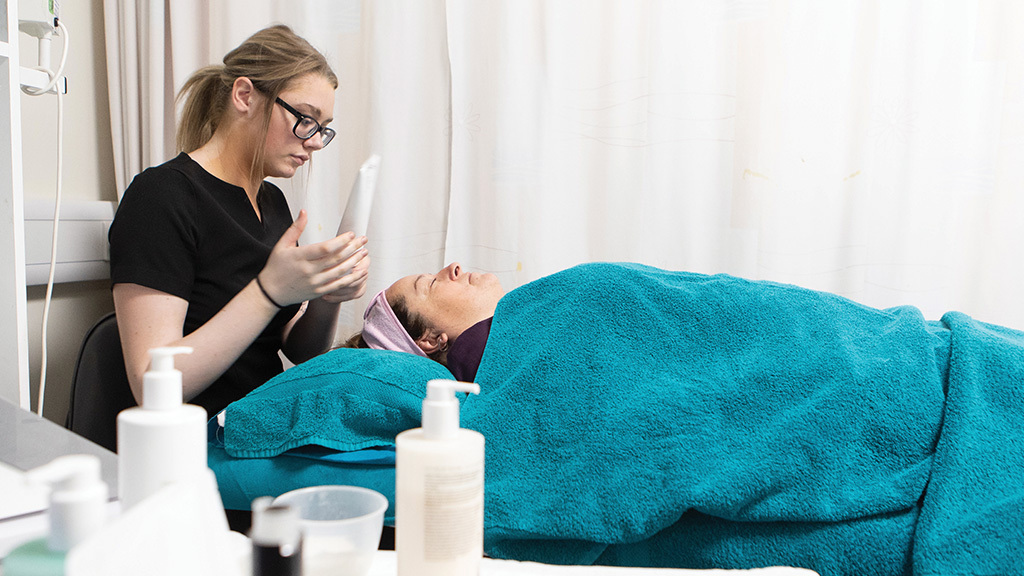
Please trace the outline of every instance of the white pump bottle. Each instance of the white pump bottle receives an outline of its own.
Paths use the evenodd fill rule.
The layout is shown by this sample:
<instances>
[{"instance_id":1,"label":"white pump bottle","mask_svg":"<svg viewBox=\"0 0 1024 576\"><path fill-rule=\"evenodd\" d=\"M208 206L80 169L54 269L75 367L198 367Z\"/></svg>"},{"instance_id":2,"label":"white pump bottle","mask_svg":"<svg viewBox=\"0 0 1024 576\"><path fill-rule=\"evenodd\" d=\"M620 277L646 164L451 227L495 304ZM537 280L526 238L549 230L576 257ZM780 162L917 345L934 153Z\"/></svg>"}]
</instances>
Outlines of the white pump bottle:
<instances>
[{"instance_id":1,"label":"white pump bottle","mask_svg":"<svg viewBox=\"0 0 1024 576\"><path fill-rule=\"evenodd\" d=\"M430 380L422 412L422 428L404 431L396 437L396 525L395 542L398 576L477 576L483 552L484 438L482 434L459 427L460 406L455 391L479 393L479 385L446 380Z\"/></svg>"},{"instance_id":2,"label":"white pump bottle","mask_svg":"<svg viewBox=\"0 0 1024 576\"><path fill-rule=\"evenodd\" d=\"M105 524L107 513L108 487L101 479L101 464L95 455L75 454L59 457L44 465L29 471L26 475L30 481L46 483L52 485L49 501L49 532L46 539L28 542L13 550L4 560L3 573L7 576L56 576L64 574L64 563L67 552L75 546L97 532Z\"/></svg>"},{"instance_id":3,"label":"white pump bottle","mask_svg":"<svg viewBox=\"0 0 1024 576\"><path fill-rule=\"evenodd\" d=\"M117 440L119 460L118 475L119 494L122 510L129 509L167 484L194 479L207 468L206 411L200 407L183 403L182 380L181 372L174 369L174 354L193 352L190 347L163 347L150 350L150 370L144 374L142 406L123 410L117 417Z\"/></svg>"}]
</instances>

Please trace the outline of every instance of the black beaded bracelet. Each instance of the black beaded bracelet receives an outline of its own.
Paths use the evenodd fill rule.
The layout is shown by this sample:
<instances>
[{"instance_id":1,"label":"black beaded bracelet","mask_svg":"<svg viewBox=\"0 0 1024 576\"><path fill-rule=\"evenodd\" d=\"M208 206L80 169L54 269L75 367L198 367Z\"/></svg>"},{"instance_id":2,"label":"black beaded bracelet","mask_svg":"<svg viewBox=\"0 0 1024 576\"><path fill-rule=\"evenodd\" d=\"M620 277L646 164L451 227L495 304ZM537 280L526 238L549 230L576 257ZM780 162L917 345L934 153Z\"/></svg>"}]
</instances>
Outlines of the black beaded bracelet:
<instances>
[{"instance_id":1,"label":"black beaded bracelet","mask_svg":"<svg viewBox=\"0 0 1024 576\"><path fill-rule=\"evenodd\" d=\"M262 284L258 275L255 278L258 287L267 300L272 304L280 310L284 307L278 303L271 297Z\"/></svg>"}]
</instances>

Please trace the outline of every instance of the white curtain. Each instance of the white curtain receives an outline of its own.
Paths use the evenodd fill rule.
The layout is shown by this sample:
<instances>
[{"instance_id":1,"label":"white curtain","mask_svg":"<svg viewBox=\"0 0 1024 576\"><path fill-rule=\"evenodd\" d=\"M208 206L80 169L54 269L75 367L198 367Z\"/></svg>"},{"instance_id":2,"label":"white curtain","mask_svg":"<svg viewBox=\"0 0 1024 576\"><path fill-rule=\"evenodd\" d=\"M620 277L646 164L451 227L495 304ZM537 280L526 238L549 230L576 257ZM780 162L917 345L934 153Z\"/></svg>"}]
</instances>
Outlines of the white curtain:
<instances>
[{"instance_id":1,"label":"white curtain","mask_svg":"<svg viewBox=\"0 0 1024 576\"><path fill-rule=\"evenodd\" d=\"M334 111L339 137L315 159L311 173L283 184L295 209L308 207L318 232L333 232L359 164L373 152L384 158L369 234L372 259L371 294L405 274L433 270L455 259L471 269L496 272L508 289L576 263L597 260L636 261L664 267L780 281L831 291L876 307L915 304L932 320L948 310L961 310L983 320L1024 327L1024 266L1016 255L1024 240L1024 6L1011 0L646 0L345 0L176 2L168 3L173 67L148 77L173 77L176 88L193 68L218 59L253 31L272 22L287 22L329 56L341 80ZM345 307L339 338L358 330L363 302ZM194 52L185 67L182 45Z\"/></svg>"},{"instance_id":2,"label":"white curtain","mask_svg":"<svg viewBox=\"0 0 1024 576\"><path fill-rule=\"evenodd\" d=\"M172 151L174 142L173 85L168 81L170 68L169 41L164 0L104 0L104 16L109 98L110 102L115 178L119 198L132 177L146 167L165 160L165 151Z\"/></svg>"}]
</instances>

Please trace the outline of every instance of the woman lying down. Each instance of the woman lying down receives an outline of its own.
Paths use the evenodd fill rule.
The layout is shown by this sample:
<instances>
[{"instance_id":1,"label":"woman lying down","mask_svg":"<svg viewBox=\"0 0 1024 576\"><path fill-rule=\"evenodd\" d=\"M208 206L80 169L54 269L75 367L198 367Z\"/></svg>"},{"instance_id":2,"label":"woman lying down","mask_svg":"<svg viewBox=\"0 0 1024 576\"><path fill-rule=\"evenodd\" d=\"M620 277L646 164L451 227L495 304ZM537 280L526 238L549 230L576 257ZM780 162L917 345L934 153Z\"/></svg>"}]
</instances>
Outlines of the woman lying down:
<instances>
[{"instance_id":1,"label":"woman lying down","mask_svg":"<svg viewBox=\"0 0 1024 576\"><path fill-rule=\"evenodd\" d=\"M807 567L824 574L1024 574L1024 426L1024 334L949 312L939 321L927 322L916 308L873 309L835 295L782 284L664 270L633 264L586 264L537 280L505 294L494 275L467 273L454 263L437 273L404 277L374 299L366 311L362 339L371 347L428 356L446 364L456 378L480 382L482 393L465 400L461 423L487 437L485 549L492 556L557 563L730 568L776 565Z\"/></svg>"}]
</instances>

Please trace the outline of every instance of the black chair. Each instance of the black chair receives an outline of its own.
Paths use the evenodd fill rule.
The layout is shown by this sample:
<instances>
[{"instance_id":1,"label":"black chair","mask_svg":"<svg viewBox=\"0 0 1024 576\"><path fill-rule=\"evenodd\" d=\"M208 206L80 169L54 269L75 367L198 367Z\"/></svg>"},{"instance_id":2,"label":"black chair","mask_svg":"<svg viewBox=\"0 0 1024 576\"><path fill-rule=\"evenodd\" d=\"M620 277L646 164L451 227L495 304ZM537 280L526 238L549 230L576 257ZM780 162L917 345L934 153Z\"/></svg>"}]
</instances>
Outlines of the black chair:
<instances>
[{"instance_id":1,"label":"black chair","mask_svg":"<svg viewBox=\"0 0 1024 576\"><path fill-rule=\"evenodd\" d=\"M66 428L112 451L116 451L116 419L119 412L136 404L129 385L115 315L112 311L100 319L85 335L77 360L72 381L70 403L65 424Z\"/></svg>"}]
</instances>

